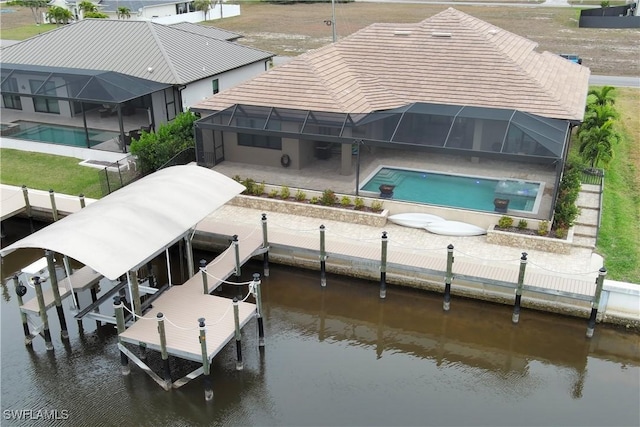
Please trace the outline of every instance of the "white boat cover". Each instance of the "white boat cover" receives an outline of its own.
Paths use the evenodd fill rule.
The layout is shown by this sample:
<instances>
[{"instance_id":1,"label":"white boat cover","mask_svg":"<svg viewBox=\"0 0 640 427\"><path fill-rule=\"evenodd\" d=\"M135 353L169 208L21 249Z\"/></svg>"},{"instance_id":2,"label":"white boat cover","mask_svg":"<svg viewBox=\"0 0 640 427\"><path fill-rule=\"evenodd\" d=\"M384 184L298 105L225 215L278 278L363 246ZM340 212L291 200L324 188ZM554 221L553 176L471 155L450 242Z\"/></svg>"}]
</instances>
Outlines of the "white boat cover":
<instances>
[{"instance_id":1,"label":"white boat cover","mask_svg":"<svg viewBox=\"0 0 640 427\"><path fill-rule=\"evenodd\" d=\"M136 269L152 259L181 238L200 221L244 190L244 186L232 179L212 170L192 164L183 166L175 166L163 169L126 186L74 213L0 250L2 256L20 248L38 248L47 249L71 257L111 280L115 280L128 271Z\"/></svg>"}]
</instances>

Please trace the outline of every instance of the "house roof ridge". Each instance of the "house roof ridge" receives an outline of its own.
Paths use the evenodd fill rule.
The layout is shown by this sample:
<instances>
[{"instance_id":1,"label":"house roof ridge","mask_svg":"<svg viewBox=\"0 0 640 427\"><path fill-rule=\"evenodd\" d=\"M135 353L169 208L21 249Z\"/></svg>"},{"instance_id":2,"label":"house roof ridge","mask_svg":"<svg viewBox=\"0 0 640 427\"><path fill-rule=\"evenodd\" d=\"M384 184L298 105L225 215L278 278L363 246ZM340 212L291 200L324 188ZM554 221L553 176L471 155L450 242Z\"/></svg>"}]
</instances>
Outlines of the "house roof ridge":
<instances>
[{"instance_id":1,"label":"house roof ridge","mask_svg":"<svg viewBox=\"0 0 640 427\"><path fill-rule=\"evenodd\" d=\"M185 83L182 79L180 75L176 70L170 57L167 53L163 42L158 34L154 25L163 25L161 24L156 24L151 21L141 21L146 22L151 34L163 56L164 60L177 83L181 84ZM172 30L181 30L176 28L172 28ZM167 25L162 27L168 27Z\"/></svg>"}]
</instances>

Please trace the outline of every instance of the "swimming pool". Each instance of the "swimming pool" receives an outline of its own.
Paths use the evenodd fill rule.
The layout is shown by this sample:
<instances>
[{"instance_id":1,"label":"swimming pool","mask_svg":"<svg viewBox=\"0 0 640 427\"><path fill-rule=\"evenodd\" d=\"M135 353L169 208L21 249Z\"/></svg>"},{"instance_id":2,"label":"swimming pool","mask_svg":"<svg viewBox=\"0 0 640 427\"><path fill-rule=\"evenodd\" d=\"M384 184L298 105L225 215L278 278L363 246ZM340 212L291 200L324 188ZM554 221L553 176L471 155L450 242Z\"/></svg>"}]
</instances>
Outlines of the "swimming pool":
<instances>
[{"instance_id":1,"label":"swimming pool","mask_svg":"<svg viewBox=\"0 0 640 427\"><path fill-rule=\"evenodd\" d=\"M495 212L494 199L509 199L508 210L537 213L544 188L543 182L481 177L441 173L430 171L384 167L380 167L365 180L361 190L367 192L374 192L380 195L380 185L394 185L392 199L442 206L490 212Z\"/></svg>"},{"instance_id":2,"label":"swimming pool","mask_svg":"<svg viewBox=\"0 0 640 427\"><path fill-rule=\"evenodd\" d=\"M70 146L87 147L86 137L88 132L89 140L89 147L91 147L111 139L116 138L120 135L116 132L93 129L88 129L86 134L84 128L49 124L25 121L16 121L18 129L11 132L10 137L12 138L43 142Z\"/></svg>"}]
</instances>

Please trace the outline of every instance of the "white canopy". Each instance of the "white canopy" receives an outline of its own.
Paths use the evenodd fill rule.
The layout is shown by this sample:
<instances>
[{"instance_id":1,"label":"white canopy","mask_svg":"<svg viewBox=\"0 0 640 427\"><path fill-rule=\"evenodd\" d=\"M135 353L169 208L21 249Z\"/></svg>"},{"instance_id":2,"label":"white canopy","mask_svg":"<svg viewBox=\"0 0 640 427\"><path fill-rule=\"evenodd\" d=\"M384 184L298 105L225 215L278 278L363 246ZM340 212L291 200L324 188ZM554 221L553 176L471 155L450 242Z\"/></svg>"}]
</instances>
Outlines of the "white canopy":
<instances>
[{"instance_id":1,"label":"white canopy","mask_svg":"<svg viewBox=\"0 0 640 427\"><path fill-rule=\"evenodd\" d=\"M200 221L244 190L244 186L220 173L195 165L168 167L141 179L36 232L1 250L3 256L19 248L42 248L66 255L88 266L109 279L114 280L129 271L138 268L176 242Z\"/></svg>"}]
</instances>

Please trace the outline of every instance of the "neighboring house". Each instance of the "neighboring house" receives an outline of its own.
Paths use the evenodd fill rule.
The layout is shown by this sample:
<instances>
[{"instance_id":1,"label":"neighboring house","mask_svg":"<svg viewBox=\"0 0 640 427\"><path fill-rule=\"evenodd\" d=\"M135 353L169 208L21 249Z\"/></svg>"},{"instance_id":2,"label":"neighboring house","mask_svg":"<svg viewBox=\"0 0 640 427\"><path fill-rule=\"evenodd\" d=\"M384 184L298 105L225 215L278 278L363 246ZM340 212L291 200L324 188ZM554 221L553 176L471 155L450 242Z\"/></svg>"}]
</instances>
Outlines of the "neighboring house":
<instances>
[{"instance_id":1,"label":"neighboring house","mask_svg":"<svg viewBox=\"0 0 640 427\"><path fill-rule=\"evenodd\" d=\"M189 1L145 0L100 0L98 4L100 11L108 15L113 19L117 19L117 8L127 7L132 15L129 19L140 20L150 20L167 25L179 22L187 22L196 23L205 21L205 12L196 10L193 2ZM240 4L226 4L221 1L216 1L211 4L210 10L207 13L206 20L211 20L240 15Z\"/></svg>"},{"instance_id":2,"label":"neighboring house","mask_svg":"<svg viewBox=\"0 0 640 427\"><path fill-rule=\"evenodd\" d=\"M146 21L87 19L64 26L12 45L2 48L2 107L27 112L40 112L68 116L83 116L87 111L109 109L124 114L142 109L148 112L150 125L154 126L171 120L179 113L221 90L225 90L264 72L270 67L273 54L217 38L234 39L238 36L221 30L189 24L168 26Z\"/></svg>"},{"instance_id":3,"label":"neighboring house","mask_svg":"<svg viewBox=\"0 0 640 427\"><path fill-rule=\"evenodd\" d=\"M462 156L476 160L482 158L538 164L556 173L556 182L561 175L572 127L583 121L590 70L550 52L538 53L534 42L456 10L450 8L434 16L414 24L386 23L373 24L333 44L311 51L229 90L223 91L192 107L204 117L197 122L197 157L199 164L211 167L225 160L254 164L302 169L317 162L326 147L332 146L341 158L340 174L353 176L354 145L411 151L427 159L429 152Z\"/></svg>"}]
</instances>

